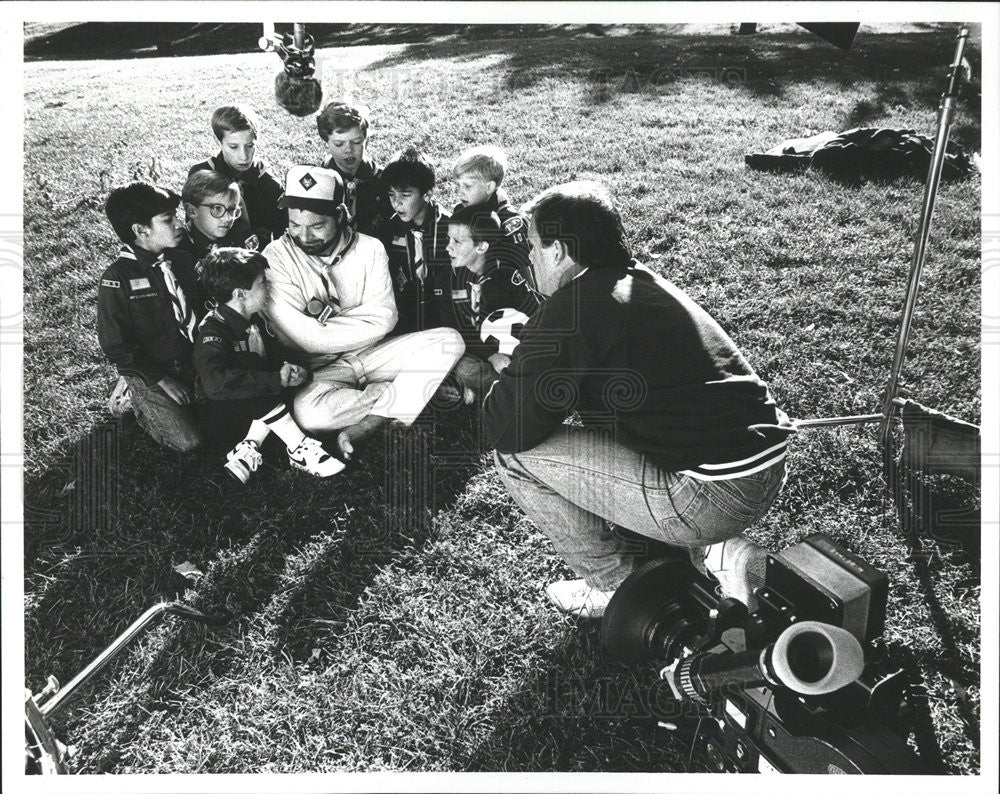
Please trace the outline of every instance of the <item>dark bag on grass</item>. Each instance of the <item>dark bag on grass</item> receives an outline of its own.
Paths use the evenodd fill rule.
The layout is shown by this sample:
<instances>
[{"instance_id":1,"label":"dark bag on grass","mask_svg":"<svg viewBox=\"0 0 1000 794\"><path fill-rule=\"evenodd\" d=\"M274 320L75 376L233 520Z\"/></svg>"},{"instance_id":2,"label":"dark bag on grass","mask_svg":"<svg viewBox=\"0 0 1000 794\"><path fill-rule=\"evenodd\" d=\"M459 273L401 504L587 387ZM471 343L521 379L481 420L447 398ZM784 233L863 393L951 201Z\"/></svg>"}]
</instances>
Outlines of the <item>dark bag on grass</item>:
<instances>
[{"instance_id":1,"label":"dark bag on grass","mask_svg":"<svg viewBox=\"0 0 1000 794\"><path fill-rule=\"evenodd\" d=\"M933 147L933 140L914 131L885 128L856 128L838 134L828 131L810 137L787 140L764 153L754 153L745 155L745 165L756 170L784 172L798 172L811 167L819 169L831 178L853 181L863 178L890 179L910 174L923 180L929 169ZM971 166L969 157L958 143L948 142L942 177L948 179L967 176Z\"/></svg>"}]
</instances>

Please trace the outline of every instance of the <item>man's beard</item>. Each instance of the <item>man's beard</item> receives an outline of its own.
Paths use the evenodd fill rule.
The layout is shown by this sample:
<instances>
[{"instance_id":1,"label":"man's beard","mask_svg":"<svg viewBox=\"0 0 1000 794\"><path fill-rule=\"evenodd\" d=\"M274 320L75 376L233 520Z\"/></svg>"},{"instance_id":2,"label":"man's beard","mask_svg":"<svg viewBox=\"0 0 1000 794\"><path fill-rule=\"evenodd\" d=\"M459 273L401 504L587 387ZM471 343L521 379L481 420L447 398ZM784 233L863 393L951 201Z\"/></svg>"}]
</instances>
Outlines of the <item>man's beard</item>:
<instances>
[{"instance_id":1,"label":"man's beard","mask_svg":"<svg viewBox=\"0 0 1000 794\"><path fill-rule=\"evenodd\" d=\"M332 253L336 247L339 240L339 234L331 240L326 242L305 244L299 238L292 236L291 238L296 245L304 252L309 255L316 256L323 256Z\"/></svg>"}]
</instances>

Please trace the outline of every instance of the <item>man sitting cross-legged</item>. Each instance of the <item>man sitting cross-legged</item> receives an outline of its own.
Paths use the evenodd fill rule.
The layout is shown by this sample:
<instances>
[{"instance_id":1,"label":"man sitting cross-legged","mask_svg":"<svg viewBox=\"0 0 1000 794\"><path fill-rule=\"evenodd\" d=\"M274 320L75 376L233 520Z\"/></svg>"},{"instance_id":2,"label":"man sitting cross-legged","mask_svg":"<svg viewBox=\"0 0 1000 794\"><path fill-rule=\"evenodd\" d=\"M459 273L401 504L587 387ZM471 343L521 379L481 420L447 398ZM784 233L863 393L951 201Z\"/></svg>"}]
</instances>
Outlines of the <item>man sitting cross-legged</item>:
<instances>
[{"instance_id":1,"label":"man sitting cross-legged","mask_svg":"<svg viewBox=\"0 0 1000 794\"><path fill-rule=\"evenodd\" d=\"M308 432L341 431L336 440L342 458L349 460L358 441L392 418L411 425L465 350L461 336L453 329L435 328L382 341L396 323L397 316L385 249L378 240L355 231L347 221L344 184L335 170L297 164L288 171L282 206L289 211L289 230L263 252L269 263L270 298L265 311L281 341L292 350L298 350L314 377L294 398L293 413L300 426Z\"/></svg>"}]
</instances>

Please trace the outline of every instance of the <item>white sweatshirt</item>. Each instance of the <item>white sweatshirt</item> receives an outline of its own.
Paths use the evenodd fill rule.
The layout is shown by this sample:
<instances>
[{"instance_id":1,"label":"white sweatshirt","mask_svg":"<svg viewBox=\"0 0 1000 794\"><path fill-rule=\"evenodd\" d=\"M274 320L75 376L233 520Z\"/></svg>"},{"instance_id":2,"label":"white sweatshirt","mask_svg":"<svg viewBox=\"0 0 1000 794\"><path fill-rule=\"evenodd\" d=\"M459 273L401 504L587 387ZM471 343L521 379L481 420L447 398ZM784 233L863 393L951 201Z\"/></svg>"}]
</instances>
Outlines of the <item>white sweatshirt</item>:
<instances>
[{"instance_id":1,"label":"white sweatshirt","mask_svg":"<svg viewBox=\"0 0 1000 794\"><path fill-rule=\"evenodd\" d=\"M343 241L330 256L310 255L301 250L287 234L269 244L262 253L268 261L269 299L265 313L280 341L288 347L306 352L311 366L318 366L346 353L355 353L380 341L396 324L397 312L388 267L387 255L381 242L364 234L357 234L355 243L344 252ZM318 301L330 309L324 324L306 310L310 301Z\"/></svg>"}]
</instances>

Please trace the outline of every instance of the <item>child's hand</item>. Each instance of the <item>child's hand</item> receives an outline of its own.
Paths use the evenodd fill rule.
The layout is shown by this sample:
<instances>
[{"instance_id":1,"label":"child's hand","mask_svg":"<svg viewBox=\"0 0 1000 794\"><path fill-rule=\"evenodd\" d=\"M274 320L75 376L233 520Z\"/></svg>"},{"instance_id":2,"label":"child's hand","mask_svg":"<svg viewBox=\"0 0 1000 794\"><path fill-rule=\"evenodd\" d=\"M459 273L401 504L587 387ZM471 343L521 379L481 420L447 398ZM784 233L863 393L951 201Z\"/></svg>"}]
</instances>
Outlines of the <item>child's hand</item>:
<instances>
[{"instance_id":1,"label":"child's hand","mask_svg":"<svg viewBox=\"0 0 1000 794\"><path fill-rule=\"evenodd\" d=\"M186 386L169 375L165 375L157 384L174 402L181 405L188 404L191 399L191 395Z\"/></svg>"},{"instance_id":2,"label":"child's hand","mask_svg":"<svg viewBox=\"0 0 1000 794\"><path fill-rule=\"evenodd\" d=\"M301 385L307 378L308 372L305 368L286 361L284 362L280 371L281 383L282 387L293 387Z\"/></svg>"},{"instance_id":3,"label":"child's hand","mask_svg":"<svg viewBox=\"0 0 1000 794\"><path fill-rule=\"evenodd\" d=\"M498 374L504 370L511 362L511 356L497 352L489 356L488 360L494 369Z\"/></svg>"}]
</instances>

